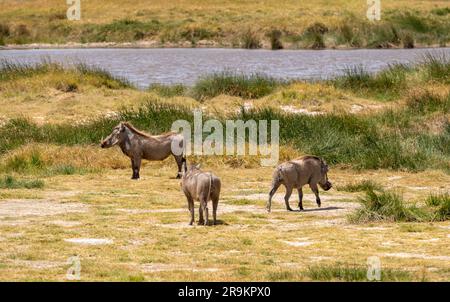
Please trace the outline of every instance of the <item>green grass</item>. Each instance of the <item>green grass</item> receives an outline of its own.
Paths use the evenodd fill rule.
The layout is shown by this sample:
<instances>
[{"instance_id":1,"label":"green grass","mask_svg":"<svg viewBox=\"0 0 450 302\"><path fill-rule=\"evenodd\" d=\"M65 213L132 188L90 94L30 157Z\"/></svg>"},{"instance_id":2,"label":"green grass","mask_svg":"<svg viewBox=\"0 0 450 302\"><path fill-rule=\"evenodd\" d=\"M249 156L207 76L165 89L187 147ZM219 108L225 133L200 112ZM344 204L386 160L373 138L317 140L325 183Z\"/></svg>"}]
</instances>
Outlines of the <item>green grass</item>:
<instances>
[{"instance_id":1,"label":"green grass","mask_svg":"<svg viewBox=\"0 0 450 302\"><path fill-rule=\"evenodd\" d=\"M414 206L410 207L405 206L402 198L398 193L392 192L387 192L383 191L379 193L371 190L366 192L366 196L360 198L361 208L357 209L354 213L349 216L350 223L365 223L373 221L388 221L392 222L397 221L404 221L408 222L422 220L426 214L423 213Z\"/></svg>"},{"instance_id":2,"label":"green grass","mask_svg":"<svg viewBox=\"0 0 450 302\"><path fill-rule=\"evenodd\" d=\"M373 74L368 72L364 67L359 65L346 67L343 75L329 81L335 87L345 90L349 90L359 95L378 98L378 99L391 100L398 98L409 88L413 88L427 82L449 83L450 79L450 60L443 54L435 54L427 53L418 64L414 65L396 64L392 64L378 73Z\"/></svg>"},{"instance_id":3,"label":"green grass","mask_svg":"<svg viewBox=\"0 0 450 302\"><path fill-rule=\"evenodd\" d=\"M348 164L357 169L372 169L385 168L418 171L430 168L444 169L449 166L450 154L448 147L450 140L450 122L446 125L442 133L437 134L425 133L415 126L417 119L427 118L407 109L360 116L349 114L336 113L316 116L289 114L271 109L260 109L233 114L218 118L224 123L225 119L260 120L280 120L280 143L292 145L302 152L324 157L330 164ZM64 145L89 144L98 144L101 138L107 136L115 125L124 120L132 122L136 127L154 133L169 131L174 120L182 119L192 123L193 117L191 109L178 106L151 102L137 110L122 111L115 117L96 119L81 125L61 124L46 124L39 126L26 119L12 119L0 128L0 154L28 143L52 143Z\"/></svg>"},{"instance_id":4,"label":"green grass","mask_svg":"<svg viewBox=\"0 0 450 302\"><path fill-rule=\"evenodd\" d=\"M350 265L336 264L334 265L322 265L310 266L307 271L304 272L304 275L312 280L317 281L368 281L367 276L367 272L368 268L366 267L355 265ZM381 281L410 281L411 279L410 273L406 271L403 271L381 268Z\"/></svg>"},{"instance_id":5,"label":"green grass","mask_svg":"<svg viewBox=\"0 0 450 302\"><path fill-rule=\"evenodd\" d=\"M341 186L337 186L336 189L339 191L354 192L358 192L369 191L378 190L382 189L381 185L373 181L369 180L364 180L362 181L349 183Z\"/></svg>"},{"instance_id":6,"label":"green grass","mask_svg":"<svg viewBox=\"0 0 450 302\"><path fill-rule=\"evenodd\" d=\"M13 177L13 176L8 175L1 179L0 180L0 188L3 189L13 189L26 188L26 189L43 188L44 186L44 181L40 180L20 180Z\"/></svg>"},{"instance_id":7,"label":"green grass","mask_svg":"<svg viewBox=\"0 0 450 302\"><path fill-rule=\"evenodd\" d=\"M67 164L61 165L56 165L49 161L45 161L42 157L39 152L33 152L30 154L22 154L13 156L3 161L3 162L0 166L0 171L6 173L32 174L36 174L46 176L61 175L65 175L82 174L95 170L88 168L90 167L82 168L75 167Z\"/></svg>"},{"instance_id":8,"label":"green grass","mask_svg":"<svg viewBox=\"0 0 450 302\"><path fill-rule=\"evenodd\" d=\"M426 207L418 207L415 205L406 205L401 197L398 193L381 190L377 192L369 189L364 197L360 198L361 207L348 217L350 222L355 223L364 223L376 221L401 222L417 222L444 221L450 219L450 197L448 193L436 195L430 195L426 201Z\"/></svg>"},{"instance_id":9,"label":"green grass","mask_svg":"<svg viewBox=\"0 0 450 302\"><path fill-rule=\"evenodd\" d=\"M431 10L431 13L439 16L445 16L449 14L450 14L450 7L445 7L443 8L436 8Z\"/></svg>"},{"instance_id":10,"label":"green grass","mask_svg":"<svg viewBox=\"0 0 450 302\"><path fill-rule=\"evenodd\" d=\"M258 36L255 32L251 30L247 30L241 34L240 40L241 40L240 44L242 48L249 49L257 49L262 47L260 38Z\"/></svg>"},{"instance_id":11,"label":"green grass","mask_svg":"<svg viewBox=\"0 0 450 302\"><path fill-rule=\"evenodd\" d=\"M407 106L414 112L419 114L423 114L435 112L450 113L450 93L445 96L439 95L432 91L420 89L408 95L407 100Z\"/></svg>"},{"instance_id":12,"label":"green grass","mask_svg":"<svg viewBox=\"0 0 450 302\"><path fill-rule=\"evenodd\" d=\"M429 53L423 56L422 63L417 66L424 70L426 74L428 80L432 81L436 81L446 83L450 83L450 60L443 52L439 55L434 55Z\"/></svg>"},{"instance_id":13,"label":"green grass","mask_svg":"<svg viewBox=\"0 0 450 302\"><path fill-rule=\"evenodd\" d=\"M376 74L371 74L361 66L352 66L344 70L344 75L336 78L332 82L335 87L356 92L363 95L373 96L390 100L398 97L400 92L406 88L406 74L410 71L410 67L402 64L395 64L387 66L387 68Z\"/></svg>"},{"instance_id":14,"label":"green grass","mask_svg":"<svg viewBox=\"0 0 450 302\"><path fill-rule=\"evenodd\" d=\"M107 71L95 66L89 66L83 63L76 64L75 66L69 67L64 67L60 64L52 62L48 60L42 60L41 62L34 64L19 63L14 61L0 60L0 82L3 82L47 74L63 75L66 74L74 75L74 82L67 83L61 82L57 83L63 87L69 87L65 90L76 90L80 83L87 83L97 87L105 87L111 89L131 88L133 86L125 79L114 76Z\"/></svg>"},{"instance_id":15,"label":"green grass","mask_svg":"<svg viewBox=\"0 0 450 302\"><path fill-rule=\"evenodd\" d=\"M205 76L199 79L192 88L192 96L196 99L202 101L223 94L250 99L259 98L272 93L282 82L262 74L251 74L253 75L238 74L226 71Z\"/></svg>"},{"instance_id":16,"label":"green grass","mask_svg":"<svg viewBox=\"0 0 450 302\"><path fill-rule=\"evenodd\" d=\"M188 88L182 84L169 85L159 84L153 84L149 86L148 91L154 92L160 96L165 97L171 97L182 96L186 94L187 94Z\"/></svg>"},{"instance_id":17,"label":"green grass","mask_svg":"<svg viewBox=\"0 0 450 302\"><path fill-rule=\"evenodd\" d=\"M442 221L449 220L450 218L450 194L448 193L442 193L440 194L432 194L427 198L426 203L429 206L434 208L434 220L438 221Z\"/></svg>"}]
</instances>

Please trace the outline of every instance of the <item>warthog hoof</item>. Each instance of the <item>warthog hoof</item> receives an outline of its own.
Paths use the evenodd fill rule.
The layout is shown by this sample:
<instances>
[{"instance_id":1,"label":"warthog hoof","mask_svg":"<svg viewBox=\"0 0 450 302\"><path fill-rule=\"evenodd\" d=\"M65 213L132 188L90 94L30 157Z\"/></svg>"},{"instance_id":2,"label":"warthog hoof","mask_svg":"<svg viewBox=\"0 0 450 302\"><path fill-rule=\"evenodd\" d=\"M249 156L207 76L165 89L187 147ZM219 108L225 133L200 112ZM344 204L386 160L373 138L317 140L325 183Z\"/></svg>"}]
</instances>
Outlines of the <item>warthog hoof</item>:
<instances>
[{"instance_id":1,"label":"warthog hoof","mask_svg":"<svg viewBox=\"0 0 450 302\"><path fill-rule=\"evenodd\" d=\"M320 209L321 206L321 202L318 202L317 204Z\"/></svg>"},{"instance_id":2,"label":"warthog hoof","mask_svg":"<svg viewBox=\"0 0 450 302\"><path fill-rule=\"evenodd\" d=\"M294 210L290 207L288 207L287 209L288 211L292 211Z\"/></svg>"}]
</instances>

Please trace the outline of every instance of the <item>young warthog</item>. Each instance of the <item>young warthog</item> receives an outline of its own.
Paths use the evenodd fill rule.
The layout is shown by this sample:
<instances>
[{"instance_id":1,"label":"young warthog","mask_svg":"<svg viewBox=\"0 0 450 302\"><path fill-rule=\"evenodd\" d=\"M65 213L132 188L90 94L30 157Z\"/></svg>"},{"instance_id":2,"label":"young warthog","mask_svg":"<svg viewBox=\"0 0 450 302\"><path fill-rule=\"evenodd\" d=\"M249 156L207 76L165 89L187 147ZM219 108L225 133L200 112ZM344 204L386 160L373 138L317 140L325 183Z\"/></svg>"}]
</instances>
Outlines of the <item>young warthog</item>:
<instances>
[{"instance_id":1,"label":"young warthog","mask_svg":"<svg viewBox=\"0 0 450 302\"><path fill-rule=\"evenodd\" d=\"M132 179L140 179L139 173L142 159L151 160L165 160L169 155L173 155L178 165L178 171L177 178L180 178L181 174L181 168L184 158L183 151L182 154L174 154L172 148L172 144L180 150L182 150L184 146L184 140L183 135L172 132L154 136L147 134L136 129L130 123L122 122L114 128L112 132L101 144L101 148L108 148L118 144L122 151L122 152L130 158L133 172Z\"/></svg>"},{"instance_id":2,"label":"young warthog","mask_svg":"<svg viewBox=\"0 0 450 302\"><path fill-rule=\"evenodd\" d=\"M199 214L199 224L208 225L208 209L207 205L209 200L212 200L213 214L213 224L216 225L216 216L221 186L221 181L217 176L210 172L203 172L198 168L200 166L192 165L187 169L185 160L183 166L183 170L181 183L181 187L188 201L188 206L191 216L190 225L194 224L194 200L200 201ZM205 220L203 217L203 212L205 212Z\"/></svg>"},{"instance_id":3,"label":"young warthog","mask_svg":"<svg viewBox=\"0 0 450 302\"><path fill-rule=\"evenodd\" d=\"M275 170L273 174L272 188L269 194L269 199L267 205L268 212L270 213L272 197L282 183L286 189L286 194L284 198L287 210L292 211L292 210L288 202L294 187L298 190L299 198L299 209L303 210L302 200L303 196L302 188L305 184L309 184L316 197L316 202L319 208L321 205L321 201L319 195L318 185L327 192L333 185L328 180L327 174L328 170L328 166L324 160L318 157L312 156L305 156L298 159L286 162L279 165Z\"/></svg>"}]
</instances>

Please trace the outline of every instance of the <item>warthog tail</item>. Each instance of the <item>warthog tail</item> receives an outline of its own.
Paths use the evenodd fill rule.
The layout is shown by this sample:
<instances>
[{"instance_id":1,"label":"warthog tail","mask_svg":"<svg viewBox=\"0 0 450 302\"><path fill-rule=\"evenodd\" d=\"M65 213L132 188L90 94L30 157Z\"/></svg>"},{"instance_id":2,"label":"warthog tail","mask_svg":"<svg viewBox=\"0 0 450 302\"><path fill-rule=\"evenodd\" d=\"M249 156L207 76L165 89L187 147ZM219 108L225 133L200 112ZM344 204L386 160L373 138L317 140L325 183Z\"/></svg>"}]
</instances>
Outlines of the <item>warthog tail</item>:
<instances>
[{"instance_id":1,"label":"warthog tail","mask_svg":"<svg viewBox=\"0 0 450 302\"><path fill-rule=\"evenodd\" d=\"M209 173L209 181L210 179L209 184L209 189L207 197L207 202L210 198L211 191L212 185L212 175L213 174Z\"/></svg>"}]
</instances>

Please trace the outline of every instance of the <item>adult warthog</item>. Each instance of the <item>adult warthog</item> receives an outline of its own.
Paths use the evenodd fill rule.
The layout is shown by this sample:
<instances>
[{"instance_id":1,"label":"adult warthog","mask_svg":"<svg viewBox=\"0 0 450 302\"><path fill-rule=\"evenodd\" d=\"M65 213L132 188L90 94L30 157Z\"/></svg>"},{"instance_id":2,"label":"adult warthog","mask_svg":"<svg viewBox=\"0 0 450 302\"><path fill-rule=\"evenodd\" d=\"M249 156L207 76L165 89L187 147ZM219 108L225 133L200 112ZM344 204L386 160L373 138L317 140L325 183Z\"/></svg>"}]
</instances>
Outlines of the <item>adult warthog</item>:
<instances>
[{"instance_id":1,"label":"adult warthog","mask_svg":"<svg viewBox=\"0 0 450 302\"><path fill-rule=\"evenodd\" d=\"M194 224L194 200L200 201L199 214L199 224L208 225L208 201L211 200L213 209L213 224L216 225L216 216L220 192L221 186L221 181L217 176L210 172L202 172L197 165L191 165L188 170L184 161L181 185L182 190L186 197L188 202L188 206L191 216L190 225ZM203 217L203 211L205 215L205 220Z\"/></svg>"},{"instance_id":2,"label":"adult warthog","mask_svg":"<svg viewBox=\"0 0 450 302\"><path fill-rule=\"evenodd\" d=\"M114 128L112 132L101 144L101 148L108 148L117 145L121 148L122 152L130 158L133 173L132 175L132 179L140 179L139 175L142 159L154 161L160 161L166 159L168 156L173 155L178 165L178 171L177 178L181 178L181 168L183 161L185 161L183 149L184 147L184 139L182 135L174 132L171 132L159 135L150 135L140 131L135 128L128 122L121 122ZM173 149L181 150L180 154L175 154ZM172 146L176 146L176 148L172 148Z\"/></svg>"},{"instance_id":3,"label":"adult warthog","mask_svg":"<svg viewBox=\"0 0 450 302\"><path fill-rule=\"evenodd\" d=\"M299 199L299 209L303 211L303 206L302 202L303 196L302 187L308 183L316 198L316 202L319 208L321 205L321 201L319 195L318 185L327 192L333 186L328 180L327 171L328 173L328 166L324 160L318 157L312 156L305 156L298 159L286 162L279 165L275 170L273 174L272 188L269 194L269 199L267 205L267 209L270 213L272 197L282 183L286 187L286 193L284 198L287 211L293 211L289 204L289 199L294 188L298 189Z\"/></svg>"}]
</instances>

